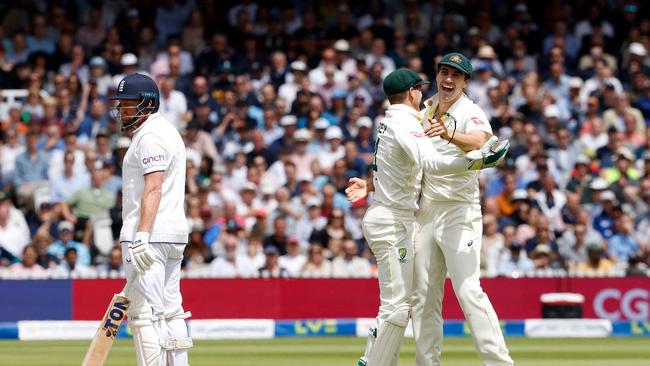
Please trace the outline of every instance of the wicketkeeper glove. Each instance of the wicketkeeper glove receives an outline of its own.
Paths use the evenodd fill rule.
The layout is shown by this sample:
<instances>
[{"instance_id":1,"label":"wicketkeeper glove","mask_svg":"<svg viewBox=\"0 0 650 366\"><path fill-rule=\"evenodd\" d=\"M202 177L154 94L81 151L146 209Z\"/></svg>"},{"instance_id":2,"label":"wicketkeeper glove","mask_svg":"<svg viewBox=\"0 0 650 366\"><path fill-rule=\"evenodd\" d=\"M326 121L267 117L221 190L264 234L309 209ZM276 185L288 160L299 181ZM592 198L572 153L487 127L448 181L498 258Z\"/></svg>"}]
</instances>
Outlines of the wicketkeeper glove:
<instances>
[{"instance_id":1,"label":"wicketkeeper glove","mask_svg":"<svg viewBox=\"0 0 650 366\"><path fill-rule=\"evenodd\" d=\"M149 270L154 262L154 258L148 242L150 234L146 232L137 232L133 241L128 245L129 254L135 269L138 274L142 274Z\"/></svg>"}]
</instances>

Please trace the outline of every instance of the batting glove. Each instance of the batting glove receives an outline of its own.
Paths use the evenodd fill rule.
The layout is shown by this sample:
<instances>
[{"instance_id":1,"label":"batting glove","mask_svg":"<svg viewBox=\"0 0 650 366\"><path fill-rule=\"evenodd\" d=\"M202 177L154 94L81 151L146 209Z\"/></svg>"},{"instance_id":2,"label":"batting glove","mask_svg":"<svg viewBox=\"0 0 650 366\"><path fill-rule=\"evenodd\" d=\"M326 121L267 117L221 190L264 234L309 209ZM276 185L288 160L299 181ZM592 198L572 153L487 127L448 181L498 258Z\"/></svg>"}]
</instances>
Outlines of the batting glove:
<instances>
[{"instance_id":1,"label":"batting glove","mask_svg":"<svg viewBox=\"0 0 650 366\"><path fill-rule=\"evenodd\" d=\"M135 269L138 274L142 274L149 270L154 262L154 258L148 242L150 233L145 232L137 232L135 236L135 240L130 243L128 247L129 253Z\"/></svg>"}]
</instances>

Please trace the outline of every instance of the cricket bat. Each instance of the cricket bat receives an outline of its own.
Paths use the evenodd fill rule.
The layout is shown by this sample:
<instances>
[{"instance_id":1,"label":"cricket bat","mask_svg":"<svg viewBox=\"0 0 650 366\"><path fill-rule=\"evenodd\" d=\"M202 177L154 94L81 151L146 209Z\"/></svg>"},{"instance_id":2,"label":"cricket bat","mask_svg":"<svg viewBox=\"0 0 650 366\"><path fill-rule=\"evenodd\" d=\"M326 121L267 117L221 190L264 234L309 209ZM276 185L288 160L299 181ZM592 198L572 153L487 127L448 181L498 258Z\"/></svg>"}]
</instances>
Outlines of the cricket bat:
<instances>
[{"instance_id":1,"label":"cricket bat","mask_svg":"<svg viewBox=\"0 0 650 366\"><path fill-rule=\"evenodd\" d=\"M82 364L82 366L102 366L107 358L115 339L120 326L126 315L130 302L126 297L120 294L115 294L112 299L96 333L88 349Z\"/></svg>"}]
</instances>

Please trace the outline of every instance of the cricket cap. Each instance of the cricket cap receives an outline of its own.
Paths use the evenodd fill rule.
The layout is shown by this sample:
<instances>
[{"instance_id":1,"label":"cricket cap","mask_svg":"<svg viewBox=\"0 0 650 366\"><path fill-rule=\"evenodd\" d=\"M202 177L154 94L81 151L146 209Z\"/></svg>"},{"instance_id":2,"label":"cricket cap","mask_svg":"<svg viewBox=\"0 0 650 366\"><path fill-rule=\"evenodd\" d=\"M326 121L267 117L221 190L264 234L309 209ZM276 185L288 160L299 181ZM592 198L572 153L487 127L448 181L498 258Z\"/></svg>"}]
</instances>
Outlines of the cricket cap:
<instances>
[{"instance_id":1,"label":"cricket cap","mask_svg":"<svg viewBox=\"0 0 650 366\"><path fill-rule=\"evenodd\" d=\"M460 70L464 73L471 79L473 71L472 65L469 59L465 56L459 53L455 52L453 53L449 53L444 55L439 62L439 68L441 64L442 65L447 65L455 68Z\"/></svg>"},{"instance_id":2,"label":"cricket cap","mask_svg":"<svg viewBox=\"0 0 650 366\"><path fill-rule=\"evenodd\" d=\"M397 69L387 75L383 82L383 89L386 95L389 96L401 93L408 90L410 88L422 85L429 84L430 82L422 79L418 73L409 69Z\"/></svg>"}]
</instances>

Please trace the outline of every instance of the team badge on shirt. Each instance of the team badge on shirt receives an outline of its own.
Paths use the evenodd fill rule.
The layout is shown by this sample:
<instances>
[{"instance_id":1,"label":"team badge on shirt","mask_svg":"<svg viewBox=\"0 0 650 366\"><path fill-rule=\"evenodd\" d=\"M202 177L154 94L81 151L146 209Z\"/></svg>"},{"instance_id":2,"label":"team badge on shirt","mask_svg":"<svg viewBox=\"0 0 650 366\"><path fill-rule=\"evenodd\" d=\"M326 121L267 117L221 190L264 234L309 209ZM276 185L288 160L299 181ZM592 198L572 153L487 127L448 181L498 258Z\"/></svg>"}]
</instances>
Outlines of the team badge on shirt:
<instances>
[{"instance_id":1,"label":"team badge on shirt","mask_svg":"<svg viewBox=\"0 0 650 366\"><path fill-rule=\"evenodd\" d=\"M407 249L405 248L398 248L398 257L400 262L405 262L406 257L407 253Z\"/></svg>"}]
</instances>

